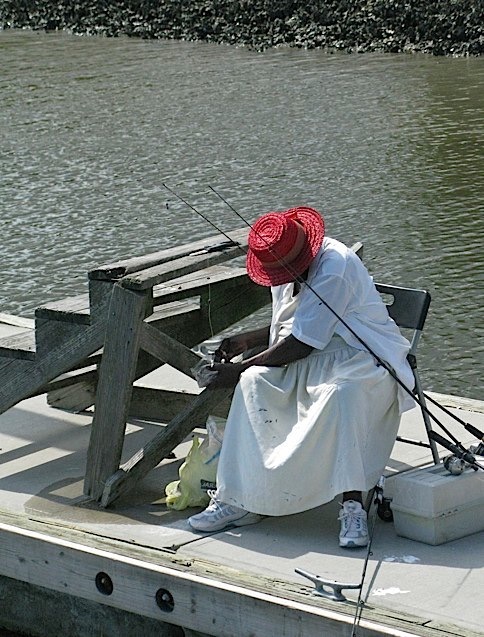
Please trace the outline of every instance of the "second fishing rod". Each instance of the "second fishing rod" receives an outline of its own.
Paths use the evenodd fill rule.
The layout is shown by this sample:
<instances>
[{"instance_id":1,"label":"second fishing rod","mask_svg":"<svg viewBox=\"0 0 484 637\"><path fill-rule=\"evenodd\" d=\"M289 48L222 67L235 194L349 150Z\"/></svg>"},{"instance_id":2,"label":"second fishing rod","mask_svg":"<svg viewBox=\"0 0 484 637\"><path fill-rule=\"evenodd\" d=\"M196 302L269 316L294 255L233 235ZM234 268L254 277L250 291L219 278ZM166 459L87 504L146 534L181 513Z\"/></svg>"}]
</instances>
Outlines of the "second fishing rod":
<instances>
[{"instance_id":1,"label":"second fishing rod","mask_svg":"<svg viewBox=\"0 0 484 637\"><path fill-rule=\"evenodd\" d=\"M466 448L428 408L426 404L400 379L394 371L359 335L304 278L296 272L291 267L268 243L262 235L256 231L253 227L216 189L209 185L210 190L261 240L266 244L269 250L277 261L299 285L308 288L316 297L354 337L394 379L401 388L415 400L420 407L451 439L456 447L463 452L467 452ZM230 236L216 224L166 184L162 183L163 187L193 211L227 239L233 242ZM473 427L473 436L476 431L481 439L484 434ZM484 469L483 467L475 463L476 467ZM453 417L452 413L446 410L449 415ZM457 417L456 420L465 426Z\"/></svg>"}]
</instances>

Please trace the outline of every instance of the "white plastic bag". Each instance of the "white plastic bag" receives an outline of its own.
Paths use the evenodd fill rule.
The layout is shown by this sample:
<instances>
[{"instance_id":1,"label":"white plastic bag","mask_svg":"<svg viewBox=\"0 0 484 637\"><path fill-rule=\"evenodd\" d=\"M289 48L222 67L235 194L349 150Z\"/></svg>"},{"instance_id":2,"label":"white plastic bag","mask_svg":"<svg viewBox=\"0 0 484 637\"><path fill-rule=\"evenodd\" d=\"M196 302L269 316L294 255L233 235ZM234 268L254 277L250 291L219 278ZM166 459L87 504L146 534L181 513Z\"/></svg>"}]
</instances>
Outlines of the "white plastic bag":
<instances>
[{"instance_id":1,"label":"white plastic bag","mask_svg":"<svg viewBox=\"0 0 484 637\"><path fill-rule=\"evenodd\" d=\"M206 387L215 379L218 374L218 372L212 369L212 361L202 358L191 370L196 381L201 388Z\"/></svg>"},{"instance_id":2,"label":"white plastic bag","mask_svg":"<svg viewBox=\"0 0 484 637\"><path fill-rule=\"evenodd\" d=\"M207 436L201 441L196 435L193 439L192 445L185 461L179 469L179 480L169 483L165 489L167 507L177 510L182 510L188 507L203 506L209 503L208 490L216 488L216 474L226 420L209 415L206 423Z\"/></svg>"}]
</instances>

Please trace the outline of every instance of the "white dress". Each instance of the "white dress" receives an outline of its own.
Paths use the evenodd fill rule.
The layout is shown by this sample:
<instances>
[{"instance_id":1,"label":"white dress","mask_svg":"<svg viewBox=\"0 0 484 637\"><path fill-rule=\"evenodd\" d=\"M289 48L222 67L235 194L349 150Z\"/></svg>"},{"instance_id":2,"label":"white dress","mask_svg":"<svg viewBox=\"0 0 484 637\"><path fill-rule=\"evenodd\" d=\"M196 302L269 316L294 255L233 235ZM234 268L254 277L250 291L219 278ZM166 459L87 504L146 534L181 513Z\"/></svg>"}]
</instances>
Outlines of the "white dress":
<instances>
[{"instance_id":1,"label":"white dress","mask_svg":"<svg viewBox=\"0 0 484 637\"><path fill-rule=\"evenodd\" d=\"M217 475L218 498L222 501L255 513L277 516L300 512L330 501L337 495L350 490L366 491L376 484L389 458L397 433L401 411L413 406L413 402L389 374L307 286L295 297L293 283L273 288L273 315L271 329L271 344L290 334L315 348L309 356L282 367L252 366L243 373L236 388L227 421ZM409 346L388 314L364 266L353 252L335 240L326 238L319 254L313 262L308 275L308 283L383 360L391 365L401 380L411 387L413 376L406 359Z\"/></svg>"}]
</instances>

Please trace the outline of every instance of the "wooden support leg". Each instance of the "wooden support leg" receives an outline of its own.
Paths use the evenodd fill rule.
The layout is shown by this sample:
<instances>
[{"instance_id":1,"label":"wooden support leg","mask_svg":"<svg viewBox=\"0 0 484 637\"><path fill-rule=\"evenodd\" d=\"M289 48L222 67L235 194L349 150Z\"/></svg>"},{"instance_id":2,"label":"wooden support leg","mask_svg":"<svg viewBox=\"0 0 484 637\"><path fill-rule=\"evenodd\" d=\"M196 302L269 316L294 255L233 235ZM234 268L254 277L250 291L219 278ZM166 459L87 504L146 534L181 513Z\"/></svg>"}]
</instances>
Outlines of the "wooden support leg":
<instances>
[{"instance_id":1,"label":"wooden support leg","mask_svg":"<svg viewBox=\"0 0 484 637\"><path fill-rule=\"evenodd\" d=\"M162 430L115 473L107 480L100 504L105 507L109 505L123 493L129 490L175 448L195 427L204 423L214 407L229 397L233 389L221 389L213 390L205 389Z\"/></svg>"},{"instance_id":2,"label":"wooden support leg","mask_svg":"<svg viewBox=\"0 0 484 637\"><path fill-rule=\"evenodd\" d=\"M96 406L88 452L84 492L94 499L98 499L103 491L105 480L117 470L120 463L124 439L125 428L138 356L140 336L147 305L147 294L143 292L134 292L115 284L112 291L111 303L108 314L108 324L100 368L96 399Z\"/></svg>"},{"instance_id":3,"label":"wooden support leg","mask_svg":"<svg viewBox=\"0 0 484 637\"><path fill-rule=\"evenodd\" d=\"M42 388L42 393L48 392L48 402L51 406L69 411L79 412L88 408L94 404L98 377L97 373L88 373L77 378L73 377L70 382L56 383L51 386ZM177 340L182 341L187 345L192 346L202 341L210 335L210 331L204 324L199 312L188 311L178 315L169 314L158 320L150 320L149 326L163 332L167 336L175 334ZM161 357L154 358L159 352L158 347L154 356L142 350L139 353L138 364L135 379L140 378L162 365L165 361ZM191 352L194 365L197 361L195 353ZM86 361L87 366L90 361Z\"/></svg>"}]
</instances>

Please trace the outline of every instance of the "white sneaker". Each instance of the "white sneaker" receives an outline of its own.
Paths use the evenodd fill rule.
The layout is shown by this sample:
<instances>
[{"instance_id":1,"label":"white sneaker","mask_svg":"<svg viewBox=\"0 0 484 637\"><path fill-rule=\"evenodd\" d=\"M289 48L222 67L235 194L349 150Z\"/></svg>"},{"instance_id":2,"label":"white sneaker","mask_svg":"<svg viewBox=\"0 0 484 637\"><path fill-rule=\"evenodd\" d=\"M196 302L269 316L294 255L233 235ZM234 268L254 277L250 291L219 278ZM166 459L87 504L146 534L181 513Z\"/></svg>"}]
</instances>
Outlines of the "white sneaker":
<instances>
[{"instance_id":1,"label":"white sneaker","mask_svg":"<svg viewBox=\"0 0 484 637\"><path fill-rule=\"evenodd\" d=\"M342 547L352 548L357 547L366 547L369 541L367 519L367 514L360 502L349 500L343 503L338 519L341 521L341 528L339 536L339 545Z\"/></svg>"},{"instance_id":2,"label":"white sneaker","mask_svg":"<svg viewBox=\"0 0 484 637\"><path fill-rule=\"evenodd\" d=\"M258 522L262 519L261 515L249 512L241 508L221 502L217 498L217 491L207 491L211 498L211 502L205 510L198 514L191 516L188 520L189 525L195 530L201 532L213 532L222 530L228 527L250 525Z\"/></svg>"}]
</instances>

